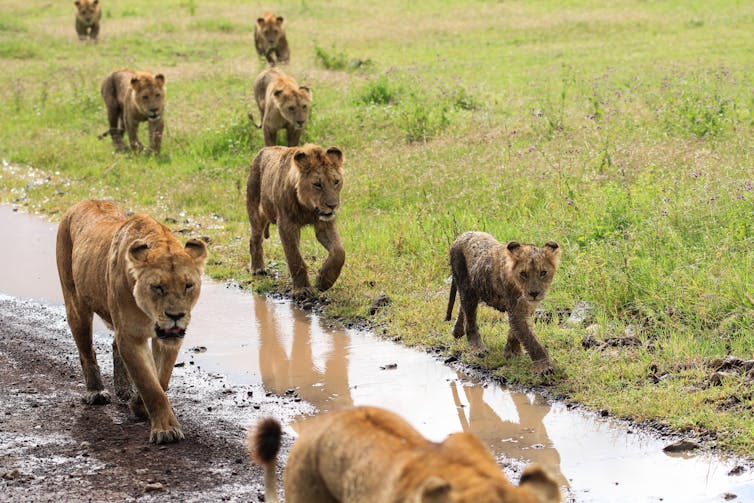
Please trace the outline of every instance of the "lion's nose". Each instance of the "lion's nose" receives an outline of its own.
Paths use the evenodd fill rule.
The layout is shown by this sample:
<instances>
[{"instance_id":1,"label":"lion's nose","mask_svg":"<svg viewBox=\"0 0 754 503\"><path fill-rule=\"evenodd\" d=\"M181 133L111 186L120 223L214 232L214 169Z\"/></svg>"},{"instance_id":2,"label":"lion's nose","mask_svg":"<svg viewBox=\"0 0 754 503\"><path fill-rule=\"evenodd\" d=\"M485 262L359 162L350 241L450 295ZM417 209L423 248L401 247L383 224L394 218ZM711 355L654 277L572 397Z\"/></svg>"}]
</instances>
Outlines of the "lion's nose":
<instances>
[{"instance_id":1,"label":"lion's nose","mask_svg":"<svg viewBox=\"0 0 754 503\"><path fill-rule=\"evenodd\" d=\"M185 316L185 312L181 312L173 314L166 311L165 314L166 316L174 321L178 321L179 320Z\"/></svg>"},{"instance_id":2,"label":"lion's nose","mask_svg":"<svg viewBox=\"0 0 754 503\"><path fill-rule=\"evenodd\" d=\"M298 126L303 127L305 123L305 120L298 120L297 122Z\"/></svg>"},{"instance_id":3,"label":"lion's nose","mask_svg":"<svg viewBox=\"0 0 754 503\"><path fill-rule=\"evenodd\" d=\"M333 203L330 202L326 203L326 205L330 210L334 210L338 207L338 203Z\"/></svg>"},{"instance_id":4,"label":"lion's nose","mask_svg":"<svg viewBox=\"0 0 754 503\"><path fill-rule=\"evenodd\" d=\"M540 293L539 291L530 291L529 294L534 299L538 297Z\"/></svg>"}]
</instances>

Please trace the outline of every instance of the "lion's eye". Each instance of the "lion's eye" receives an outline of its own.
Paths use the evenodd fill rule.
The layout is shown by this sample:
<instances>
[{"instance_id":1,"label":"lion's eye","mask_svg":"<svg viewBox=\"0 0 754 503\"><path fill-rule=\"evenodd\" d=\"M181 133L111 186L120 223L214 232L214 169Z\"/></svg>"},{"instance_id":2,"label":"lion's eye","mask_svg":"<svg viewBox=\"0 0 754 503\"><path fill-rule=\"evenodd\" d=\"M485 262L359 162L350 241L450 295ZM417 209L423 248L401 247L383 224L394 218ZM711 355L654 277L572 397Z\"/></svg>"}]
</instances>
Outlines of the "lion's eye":
<instances>
[{"instance_id":1,"label":"lion's eye","mask_svg":"<svg viewBox=\"0 0 754 503\"><path fill-rule=\"evenodd\" d=\"M289 106L288 108L291 112L295 110L295 107L293 106Z\"/></svg>"},{"instance_id":2,"label":"lion's eye","mask_svg":"<svg viewBox=\"0 0 754 503\"><path fill-rule=\"evenodd\" d=\"M161 285L152 285L151 288L153 292L154 293L158 295L164 295L165 291L164 292L164 287Z\"/></svg>"},{"instance_id":3,"label":"lion's eye","mask_svg":"<svg viewBox=\"0 0 754 503\"><path fill-rule=\"evenodd\" d=\"M302 105L302 107L305 111L307 109L307 105Z\"/></svg>"},{"instance_id":4,"label":"lion's eye","mask_svg":"<svg viewBox=\"0 0 754 503\"><path fill-rule=\"evenodd\" d=\"M323 188L323 186L321 182L315 182L313 185L315 189L320 190L324 189Z\"/></svg>"},{"instance_id":5,"label":"lion's eye","mask_svg":"<svg viewBox=\"0 0 754 503\"><path fill-rule=\"evenodd\" d=\"M338 186L340 181L337 179L335 179L333 183L335 187L336 186L337 187Z\"/></svg>"},{"instance_id":6,"label":"lion's eye","mask_svg":"<svg viewBox=\"0 0 754 503\"><path fill-rule=\"evenodd\" d=\"M155 96L157 98L159 98L161 96L160 93L156 93Z\"/></svg>"},{"instance_id":7,"label":"lion's eye","mask_svg":"<svg viewBox=\"0 0 754 503\"><path fill-rule=\"evenodd\" d=\"M194 286L194 284L190 282L188 283L186 283L185 288L187 292L189 292L193 290Z\"/></svg>"},{"instance_id":8,"label":"lion's eye","mask_svg":"<svg viewBox=\"0 0 754 503\"><path fill-rule=\"evenodd\" d=\"M539 276L539 277L543 279L544 278L547 276L547 271L543 270L544 271L540 271Z\"/></svg>"},{"instance_id":9,"label":"lion's eye","mask_svg":"<svg viewBox=\"0 0 754 503\"><path fill-rule=\"evenodd\" d=\"M528 279L528 273L525 271L521 271L520 273L520 277L525 280Z\"/></svg>"}]
</instances>

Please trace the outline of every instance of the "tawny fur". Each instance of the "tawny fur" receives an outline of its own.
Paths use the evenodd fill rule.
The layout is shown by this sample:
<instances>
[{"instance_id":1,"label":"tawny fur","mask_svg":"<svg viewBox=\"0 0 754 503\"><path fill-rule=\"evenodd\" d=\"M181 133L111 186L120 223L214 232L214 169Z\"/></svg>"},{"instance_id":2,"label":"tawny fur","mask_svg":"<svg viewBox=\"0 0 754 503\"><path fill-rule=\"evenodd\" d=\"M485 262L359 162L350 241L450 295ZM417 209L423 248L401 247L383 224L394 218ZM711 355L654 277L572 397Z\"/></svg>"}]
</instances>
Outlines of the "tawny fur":
<instances>
[{"instance_id":1,"label":"tawny fur","mask_svg":"<svg viewBox=\"0 0 754 503\"><path fill-rule=\"evenodd\" d=\"M290 58L289 48L283 25L284 18L276 15L268 11L264 16L257 19L254 30L254 38L256 51L261 56L266 58L267 62L273 66L278 63L288 63Z\"/></svg>"},{"instance_id":2,"label":"tawny fur","mask_svg":"<svg viewBox=\"0 0 754 503\"><path fill-rule=\"evenodd\" d=\"M328 250L328 255L317 275L315 286L321 291L329 289L337 280L345 260L345 254L335 222L336 212L340 205L340 194L343 184L343 172L344 154L336 147L330 147L326 150L317 145L307 144L301 147L264 147L252 161L247 182L247 212L251 229L249 248L251 260L251 271L255 274L265 274L262 243L269 235L269 225L276 223L293 284L294 295L306 294L310 287L307 268L299 250L300 234L302 226L313 225L317 240Z\"/></svg>"},{"instance_id":3,"label":"tawny fur","mask_svg":"<svg viewBox=\"0 0 754 503\"><path fill-rule=\"evenodd\" d=\"M372 407L359 407L324 414L303 423L300 433L291 450L284 472L285 499L287 503L554 503L561 502L561 494L556 482L539 466L533 465L524 470L519 487L511 484L493 458L476 436L466 433L454 433L441 443L430 442L398 415L383 409ZM265 470L266 502L278 503L274 460L270 461L256 451L260 436L277 434L279 440L280 430L272 430L261 423L262 428L249 436L252 459L261 460Z\"/></svg>"},{"instance_id":4,"label":"tawny fur","mask_svg":"<svg viewBox=\"0 0 754 503\"><path fill-rule=\"evenodd\" d=\"M129 150L123 140L124 130L128 135L131 149L140 153L144 148L138 137L138 129L141 122L147 121L149 130L149 150L156 154L160 154L164 125L164 113L166 94L165 77L161 74L154 75L146 71L135 71L127 69L122 69L113 72L106 77L101 84L101 94L106 106L109 126L109 130L98 137L101 139L108 135L112 138L113 144L118 151Z\"/></svg>"},{"instance_id":5,"label":"tawny fur","mask_svg":"<svg viewBox=\"0 0 754 503\"><path fill-rule=\"evenodd\" d=\"M101 7L98 0L77 0L74 2L77 9L75 20L75 27L79 39L83 41L89 39L95 41L97 40L100 29L101 11Z\"/></svg>"},{"instance_id":6,"label":"tawny fur","mask_svg":"<svg viewBox=\"0 0 754 503\"><path fill-rule=\"evenodd\" d=\"M202 269L207 257L206 247L203 242L190 238L183 246L168 229L143 213L128 217L110 201L84 201L72 207L63 217L57 233L56 259L69 325L77 346L87 389L84 401L90 404L105 404L110 402L110 394L105 390L92 343L92 321L95 313L114 331L113 358L116 394L123 399L131 399L129 404L135 415L150 418L150 442L175 442L185 437L173 412L166 393L173 368L191 313L200 293Z\"/></svg>"},{"instance_id":7,"label":"tawny fur","mask_svg":"<svg viewBox=\"0 0 754 503\"><path fill-rule=\"evenodd\" d=\"M277 68L269 68L259 74L255 80L253 88L255 97L261 116L260 125L264 136L265 146L273 146L277 144L277 134L280 129L286 129L287 146L298 146L310 112L312 95L310 88L298 85L295 80Z\"/></svg>"},{"instance_id":8,"label":"tawny fur","mask_svg":"<svg viewBox=\"0 0 754 503\"><path fill-rule=\"evenodd\" d=\"M536 340L530 325L530 319L537 305L544 297L550 286L559 263L560 249L556 243L550 241L542 248L533 245L510 242L505 245L499 243L491 235L481 232L465 232L458 237L450 248L450 262L452 274L451 288L446 316L446 321L450 320L457 290L460 297L460 309L453 331L453 337L459 338L466 334L470 345L475 351L484 351L485 347L478 330L476 317L478 305L480 301L502 312L507 312L510 326L505 351L506 357L520 354L522 344L533 360L536 372L548 372L552 370L552 364L545 348Z\"/></svg>"}]
</instances>

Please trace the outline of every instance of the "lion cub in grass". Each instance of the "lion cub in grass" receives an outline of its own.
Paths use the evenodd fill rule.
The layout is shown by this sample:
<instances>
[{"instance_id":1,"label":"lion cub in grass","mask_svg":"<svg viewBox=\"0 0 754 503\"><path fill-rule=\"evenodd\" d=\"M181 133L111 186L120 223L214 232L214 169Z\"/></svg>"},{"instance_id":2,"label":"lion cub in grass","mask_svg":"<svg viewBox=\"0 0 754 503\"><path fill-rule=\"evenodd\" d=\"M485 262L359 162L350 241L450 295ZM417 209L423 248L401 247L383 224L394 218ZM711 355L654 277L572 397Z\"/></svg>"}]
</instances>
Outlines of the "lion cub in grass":
<instances>
[{"instance_id":1,"label":"lion cub in grass","mask_svg":"<svg viewBox=\"0 0 754 503\"><path fill-rule=\"evenodd\" d=\"M260 125L256 126L262 128L265 146L273 146L277 144L277 134L280 129L285 129L288 147L298 146L310 111L312 95L310 88L305 86L299 86L294 79L277 68L269 68L258 75L253 86L255 98L261 115Z\"/></svg>"},{"instance_id":2,"label":"lion cub in grass","mask_svg":"<svg viewBox=\"0 0 754 503\"><path fill-rule=\"evenodd\" d=\"M459 338L466 334L471 348L480 352L485 350L476 321L477 308L480 301L502 312L508 312L510 328L504 354L509 357L521 353L523 345L534 363L534 371L541 373L552 372L552 364L545 348L536 340L530 325L530 319L536 306L544 297L552 281L560 260L558 243L548 242L542 247L512 241L504 245L485 232L465 232L458 237L450 248L450 262L452 273L452 282L445 321L450 321L456 293L460 295L460 309L453 331L453 337Z\"/></svg>"},{"instance_id":3,"label":"lion cub in grass","mask_svg":"<svg viewBox=\"0 0 754 503\"><path fill-rule=\"evenodd\" d=\"M124 129L128 134L130 146L134 151L141 152L144 148L138 137L138 129L141 122L147 121L149 129L149 150L156 154L160 153L162 139L164 127L164 113L166 94L165 77L161 74L154 75L146 71L133 71L126 68L110 73L101 83L101 94L106 105L109 125L109 130L99 136L100 140L106 136L111 136L115 148L120 151L129 150L123 140Z\"/></svg>"},{"instance_id":4,"label":"lion cub in grass","mask_svg":"<svg viewBox=\"0 0 754 503\"><path fill-rule=\"evenodd\" d=\"M283 25L284 18L276 15L268 11L264 16L257 19L254 30L254 38L256 51L261 56L265 57L268 62L273 66L277 63L288 63L290 58L289 48Z\"/></svg>"},{"instance_id":5,"label":"lion cub in grass","mask_svg":"<svg viewBox=\"0 0 754 503\"><path fill-rule=\"evenodd\" d=\"M306 295L310 287L307 268L299 249L300 234L303 226L312 225L317 239L328 251L328 255L317 275L315 286L321 291L329 289L337 279L345 261L345 254L335 222L336 212L340 205L340 194L343 184L343 171L344 155L338 147L323 148L317 145L307 144L301 147L266 147L259 152L252 162L247 181L247 213L251 229L249 248L251 259L250 268L253 274L265 274L262 243L264 239L269 237L269 224L276 224L292 280L294 296Z\"/></svg>"},{"instance_id":6,"label":"lion cub in grass","mask_svg":"<svg viewBox=\"0 0 754 503\"><path fill-rule=\"evenodd\" d=\"M284 490L287 503L555 503L562 501L558 485L541 467L534 465L525 468L518 487L509 482L493 457L477 437L468 433L454 433L441 443L430 442L398 415L383 409L372 407L359 407L324 414L305 422L290 452L284 472ZM265 468L265 501L275 503L279 501L277 492L276 459L281 437L281 425L271 417L261 421L248 436L248 447L252 460Z\"/></svg>"},{"instance_id":7,"label":"lion cub in grass","mask_svg":"<svg viewBox=\"0 0 754 503\"><path fill-rule=\"evenodd\" d=\"M144 214L129 216L109 201L84 201L70 208L60 223L57 234L56 257L68 322L78 350L86 384L85 402L92 405L108 404L111 399L104 386L92 341L93 314L97 314L114 332L113 353L114 380L116 393L121 399L128 400L131 410L138 416L149 418L151 424L150 441L159 444L183 439L184 435L166 394L176 358L200 292L202 271L207 257L207 249L202 241L190 239L182 245L168 228Z\"/></svg>"},{"instance_id":8,"label":"lion cub in grass","mask_svg":"<svg viewBox=\"0 0 754 503\"><path fill-rule=\"evenodd\" d=\"M100 29L101 11L101 7L98 0L77 0L74 2L77 9L75 20L75 26L77 34L80 40L84 41L88 39L96 41Z\"/></svg>"}]
</instances>

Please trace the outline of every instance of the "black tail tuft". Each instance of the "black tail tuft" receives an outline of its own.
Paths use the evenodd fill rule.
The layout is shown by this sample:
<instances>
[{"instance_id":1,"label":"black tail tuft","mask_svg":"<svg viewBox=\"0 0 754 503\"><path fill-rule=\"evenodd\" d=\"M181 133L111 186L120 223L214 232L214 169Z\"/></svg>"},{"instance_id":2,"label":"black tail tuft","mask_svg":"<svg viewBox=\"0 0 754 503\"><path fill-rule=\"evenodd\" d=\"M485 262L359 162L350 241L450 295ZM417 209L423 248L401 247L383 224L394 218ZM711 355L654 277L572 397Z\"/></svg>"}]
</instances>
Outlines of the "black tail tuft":
<instances>
[{"instance_id":1,"label":"black tail tuft","mask_svg":"<svg viewBox=\"0 0 754 503\"><path fill-rule=\"evenodd\" d=\"M275 462L281 443L282 431L280 423L275 418L263 418L254 429L249 431L247 448L252 460L259 465L265 466Z\"/></svg>"}]
</instances>

